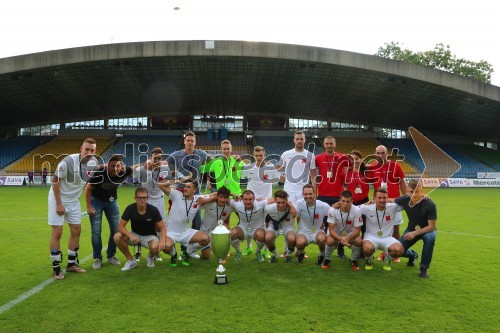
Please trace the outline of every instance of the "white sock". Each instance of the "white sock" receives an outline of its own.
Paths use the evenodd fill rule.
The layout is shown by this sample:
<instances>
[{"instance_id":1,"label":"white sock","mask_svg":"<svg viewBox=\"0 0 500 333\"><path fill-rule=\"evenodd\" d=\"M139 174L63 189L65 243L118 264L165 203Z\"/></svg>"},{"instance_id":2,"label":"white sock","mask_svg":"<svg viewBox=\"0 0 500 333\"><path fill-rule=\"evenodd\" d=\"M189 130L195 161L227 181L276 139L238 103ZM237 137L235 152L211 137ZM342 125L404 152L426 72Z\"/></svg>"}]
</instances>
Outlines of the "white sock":
<instances>
[{"instance_id":1,"label":"white sock","mask_svg":"<svg viewBox=\"0 0 500 333\"><path fill-rule=\"evenodd\" d=\"M352 246L351 249L351 260L357 260L361 253L361 248L356 246Z\"/></svg>"},{"instance_id":2,"label":"white sock","mask_svg":"<svg viewBox=\"0 0 500 333\"><path fill-rule=\"evenodd\" d=\"M330 260L331 260L333 251L334 249L334 247L332 246L325 245L325 252L324 250L325 255L325 259Z\"/></svg>"},{"instance_id":3,"label":"white sock","mask_svg":"<svg viewBox=\"0 0 500 333\"><path fill-rule=\"evenodd\" d=\"M257 245L257 252L260 252L264 246L265 244L264 242L256 241Z\"/></svg>"}]
</instances>

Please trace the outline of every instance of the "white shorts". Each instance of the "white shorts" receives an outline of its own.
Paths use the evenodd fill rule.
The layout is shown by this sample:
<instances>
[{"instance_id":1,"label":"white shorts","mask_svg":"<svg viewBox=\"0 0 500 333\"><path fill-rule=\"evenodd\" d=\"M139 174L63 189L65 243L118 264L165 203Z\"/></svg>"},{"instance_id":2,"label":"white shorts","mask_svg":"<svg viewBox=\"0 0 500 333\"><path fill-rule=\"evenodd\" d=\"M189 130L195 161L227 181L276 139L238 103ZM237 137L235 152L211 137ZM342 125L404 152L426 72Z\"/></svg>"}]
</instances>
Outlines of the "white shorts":
<instances>
[{"instance_id":1,"label":"white shorts","mask_svg":"<svg viewBox=\"0 0 500 333\"><path fill-rule=\"evenodd\" d=\"M284 236L290 231L296 232L294 231L294 227L291 225L286 225L278 230L278 231L275 230L272 224L273 223L270 223L268 229L267 227L267 231L271 231L274 232L276 238L277 237L280 235L284 235Z\"/></svg>"},{"instance_id":2,"label":"white shorts","mask_svg":"<svg viewBox=\"0 0 500 333\"><path fill-rule=\"evenodd\" d=\"M154 240L159 241L159 240L156 235L151 235L143 236L145 235L140 235L132 231L129 231L138 238L142 247L150 248L149 247L149 242ZM134 244L128 237L127 242L127 244L131 246L135 246L138 244Z\"/></svg>"},{"instance_id":3,"label":"white shorts","mask_svg":"<svg viewBox=\"0 0 500 333\"><path fill-rule=\"evenodd\" d=\"M318 230L316 231L311 233L299 232L298 231L297 235L304 235L306 238L309 244L317 244L316 241L318 233L322 233L326 235L324 231L325 230Z\"/></svg>"},{"instance_id":4,"label":"white shorts","mask_svg":"<svg viewBox=\"0 0 500 333\"><path fill-rule=\"evenodd\" d=\"M242 226L241 222L240 225L236 226L238 227L243 231L244 235L244 239L254 239L254 234L258 229L262 229L265 233L265 226L254 228L247 226Z\"/></svg>"},{"instance_id":5,"label":"white shorts","mask_svg":"<svg viewBox=\"0 0 500 333\"><path fill-rule=\"evenodd\" d=\"M189 244L189 242L194 235L198 232L198 230L192 229L188 229L188 230L182 233L173 233L167 230L167 237L169 237L174 241L174 245L176 243L180 243L183 245L187 247Z\"/></svg>"},{"instance_id":6,"label":"white shorts","mask_svg":"<svg viewBox=\"0 0 500 333\"><path fill-rule=\"evenodd\" d=\"M156 199L150 199L149 198L148 203L154 206L158 209L163 220L166 221L165 206L165 201L163 197L162 198Z\"/></svg>"},{"instance_id":7,"label":"white shorts","mask_svg":"<svg viewBox=\"0 0 500 333\"><path fill-rule=\"evenodd\" d=\"M375 251L379 249L385 252L387 252L389 247L393 244L395 243L399 243L399 241L393 237L392 236L380 237L376 235L366 235L365 233L363 241L369 241L375 245Z\"/></svg>"},{"instance_id":8,"label":"white shorts","mask_svg":"<svg viewBox=\"0 0 500 333\"><path fill-rule=\"evenodd\" d=\"M63 203L65 210L65 215L59 216L56 212L56 204L55 200L50 200L49 198L48 203L48 224L56 226L62 226L65 220L69 224L81 224L82 219L81 215L81 211L80 202L78 201L71 203Z\"/></svg>"}]
</instances>

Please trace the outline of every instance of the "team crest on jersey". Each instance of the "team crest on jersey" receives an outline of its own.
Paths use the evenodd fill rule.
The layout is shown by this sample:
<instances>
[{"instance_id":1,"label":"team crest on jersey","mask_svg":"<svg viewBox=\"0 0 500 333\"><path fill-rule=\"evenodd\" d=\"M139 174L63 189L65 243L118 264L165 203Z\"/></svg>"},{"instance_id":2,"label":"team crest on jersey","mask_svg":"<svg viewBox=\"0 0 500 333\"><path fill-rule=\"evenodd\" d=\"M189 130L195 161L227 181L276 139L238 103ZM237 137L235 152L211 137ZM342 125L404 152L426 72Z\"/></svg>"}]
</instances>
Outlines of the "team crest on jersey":
<instances>
[{"instance_id":1,"label":"team crest on jersey","mask_svg":"<svg viewBox=\"0 0 500 333\"><path fill-rule=\"evenodd\" d=\"M269 176L267 175L263 175L263 179L267 180Z\"/></svg>"},{"instance_id":2,"label":"team crest on jersey","mask_svg":"<svg viewBox=\"0 0 500 333\"><path fill-rule=\"evenodd\" d=\"M222 212L222 216L224 217L227 216L227 212Z\"/></svg>"},{"instance_id":3,"label":"team crest on jersey","mask_svg":"<svg viewBox=\"0 0 500 333\"><path fill-rule=\"evenodd\" d=\"M159 176L159 181L163 181L164 179L164 177L163 176Z\"/></svg>"},{"instance_id":4,"label":"team crest on jersey","mask_svg":"<svg viewBox=\"0 0 500 333\"><path fill-rule=\"evenodd\" d=\"M197 208L198 207L196 202L195 204L194 202L193 207L193 208Z\"/></svg>"},{"instance_id":5,"label":"team crest on jersey","mask_svg":"<svg viewBox=\"0 0 500 333\"><path fill-rule=\"evenodd\" d=\"M307 160L304 158L302 159L302 163L306 163Z\"/></svg>"},{"instance_id":6,"label":"team crest on jersey","mask_svg":"<svg viewBox=\"0 0 500 333\"><path fill-rule=\"evenodd\" d=\"M387 216L385 217L386 221L390 221L391 217L390 219L390 216Z\"/></svg>"},{"instance_id":7,"label":"team crest on jersey","mask_svg":"<svg viewBox=\"0 0 500 333\"><path fill-rule=\"evenodd\" d=\"M315 214L314 217L314 219L318 219L319 218L319 214Z\"/></svg>"},{"instance_id":8,"label":"team crest on jersey","mask_svg":"<svg viewBox=\"0 0 500 333\"><path fill-rule=\"evenodd\" d=\"M284 221L289 222L290 220L290 218L288 218Z\"/></svg>"},{"instance_id":9,"label":"team crest on jersey","mask_svg":"<svg viewBox=\"0 0 500 333\"><path fill-rule=\"evenodd\" d=\"M346 224L352 224L352 221L348 221L350 220L346 221Z\"/></svg>"}]
</instances>

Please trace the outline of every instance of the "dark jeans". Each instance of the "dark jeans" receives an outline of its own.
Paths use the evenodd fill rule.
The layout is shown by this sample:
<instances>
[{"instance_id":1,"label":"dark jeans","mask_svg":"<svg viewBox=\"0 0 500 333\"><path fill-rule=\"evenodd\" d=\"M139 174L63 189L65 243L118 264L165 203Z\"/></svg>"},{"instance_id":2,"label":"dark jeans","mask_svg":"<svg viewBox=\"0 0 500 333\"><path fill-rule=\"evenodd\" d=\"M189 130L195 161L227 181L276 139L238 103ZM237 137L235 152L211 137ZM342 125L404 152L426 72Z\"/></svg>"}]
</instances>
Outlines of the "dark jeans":
<instances>
[{"instance_id":1,"label":"dark jeans","mask_svg":"<svg viewBox=\"0 0 500 333\"><path fill-rule=\"evenodd\" d=\"M415 252L410 249L417 241L422 240L423 242L423 247L421 259L420 267L425 268L429 268L431 263L435 243L436 235L436 230L419 235L415 237L411 240L405 240L404 235L409 232L411 232L411 230L406 229L404 233L399 240L404 247L405 251L404 257L409 258L415 258Z\"/></svg>"},{"instance_id":2,"label":"dark jeans","mask_svg":"<svg viewBox=\"0 0 500 333\"><path fill-rule=\"evenodd\" d=\"M91 228L91 239L93 250L93 259L102 259L102 241L101 239L103 211L109 224L110 232L107 250L107 257L113 257L116 253L116 245L113 238L114 234L118 231L118 227L120 216L119 208L116 201L102 201L94 197L91 197L91 203L96 212L93 216L89 216Z\"/></svg>"}]
</instances>

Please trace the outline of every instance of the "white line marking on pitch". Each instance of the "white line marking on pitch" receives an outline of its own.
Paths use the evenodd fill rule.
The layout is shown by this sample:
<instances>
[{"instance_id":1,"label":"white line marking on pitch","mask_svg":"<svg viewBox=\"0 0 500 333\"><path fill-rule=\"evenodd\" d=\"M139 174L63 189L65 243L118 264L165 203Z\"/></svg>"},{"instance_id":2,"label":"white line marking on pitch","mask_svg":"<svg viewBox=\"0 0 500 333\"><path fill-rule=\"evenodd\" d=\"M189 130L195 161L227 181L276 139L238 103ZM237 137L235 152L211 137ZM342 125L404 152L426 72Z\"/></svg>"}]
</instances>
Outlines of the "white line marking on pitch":
<instances>
[{"instance_id":1,"label":"white line marking on pitch","mask_svg":"<svg viewBox=\"0 0 500 333\"><path fill-rule=\"evenodd\" d=\"M49 218L0 218L0 221L10 221L27 220L46 220Z\"/></svg>"},{"instance_id":2,"label":"white line marking on pitch","mask_svg":"<svg viewBox=\"0 0 500 333\"><path fill-rule=\"evenodd\" d=\"M451 234L467 236L477 237L488 238L496 239L500 239L500 237L496 236L482 235L472 234L456 232L440 231L438 231L438 234L441 233Z\"/></svg>"},{"instance_id":3,"label":"white line marking on pitch","mask_svg":"<svg viewBox=\"0 0 500 333\"><path fill-rule=\"evenodd\" d=\"M15 299L5 304L0 307L0 314L1 314L9 310L16 305L39 292L45 288L46 286L55 281L52 277L51 277L23 294L19 296ZM92 256L94 255L90 254L84 258L80 261L82 264L94 257ZM102 249L105 251L107 247L106 247Z\"/></svg>"}]
</instances>

